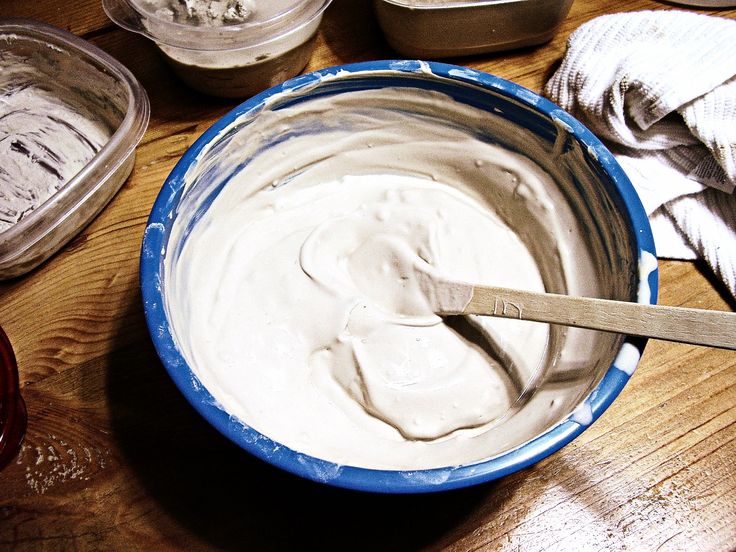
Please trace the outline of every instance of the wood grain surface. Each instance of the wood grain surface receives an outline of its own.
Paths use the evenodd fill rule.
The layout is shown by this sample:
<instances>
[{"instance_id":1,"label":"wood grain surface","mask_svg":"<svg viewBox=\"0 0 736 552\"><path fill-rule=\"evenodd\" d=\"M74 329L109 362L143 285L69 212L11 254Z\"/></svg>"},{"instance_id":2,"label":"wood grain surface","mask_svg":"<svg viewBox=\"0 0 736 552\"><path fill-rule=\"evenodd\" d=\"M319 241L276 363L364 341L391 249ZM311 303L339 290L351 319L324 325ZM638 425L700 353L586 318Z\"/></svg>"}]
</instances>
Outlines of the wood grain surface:
<instances>
[{"instance_id":1,"label":"wood grain surface","mask_svg":"<svg viewBox=\"0 0 736 552\"><path fill-rule=\"evenodd\" d=\"M105 49L131 69L147 89L153 106L150 126L139 147L134 172L108 207L68 245L33 273L0 285L0 322L15 348L29 419L27 437L19 455L0 475L0 550L505 550L733 550L736 541L736 353L655 341L650 342L637 372L619 398L597 422L569 446L529 469L489 484L450 493L415 496L383 496L345 491L301 480L259 462L229 442L199 417L170 381L156 355L145 327L138 284L138 255L146 219L164 179L185 150L208 126L237 104L191 92L176 79L148 41L111 25L97 0L0 0L0 15L34 17L72 31ZM674 5L640 0L611 3L600 0L577 0L556 38L540 47L449 61L489 71L539 92L563 54L567 36L583 22L614 10L673 9ZM368 0L335 0L326 13L308 71L345 62L396 57L383 40ZM662 261L660 303L731 311L734 307L698 263ZM736 19L735 9L712 12Z\"/></svg>"}]
</instances>

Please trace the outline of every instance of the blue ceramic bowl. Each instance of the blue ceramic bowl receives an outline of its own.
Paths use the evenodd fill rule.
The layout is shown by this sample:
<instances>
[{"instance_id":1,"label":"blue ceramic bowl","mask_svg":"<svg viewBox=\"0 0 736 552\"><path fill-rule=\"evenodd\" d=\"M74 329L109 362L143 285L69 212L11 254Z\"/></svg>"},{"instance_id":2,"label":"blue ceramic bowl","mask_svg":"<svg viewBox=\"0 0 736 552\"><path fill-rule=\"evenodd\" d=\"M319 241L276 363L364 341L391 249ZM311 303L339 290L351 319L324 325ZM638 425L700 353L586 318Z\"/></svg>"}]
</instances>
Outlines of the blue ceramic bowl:
<instances>
[{"instance_id":1,"label":"blue ceramic bowl","mask_svg":"<svg viewBox=\"0 0 736 552\"><path fill-rule=\"evenodd\" d=\"M165 265L166 255L177 255L181 245L169 243L172 225L177 217L186 216L190 228L199 216L179 212L187 174L205 155L216 155L218 141L229 139L235 132L247 132L248 125L264 108L277 109L325 95L386 86L415 87L443 92L456 100L497 114L519 125L519 136L533 135L550 143L550 151L575 151L580 161L570 168L565 184L571 193L582 198L577 207L587 222L591 234L601 234L604 251L600 257L618 292L609 292L608 297L655 304L658 285L654 245L647 217L631 184L610 153L589 130L557 106L525 88L492 75L453 65L412 61L379 61L335 67L297 77L247 100L218 121L186 152L165 182L150 215L142 246L140 274L145 313L153 342L166 369L185 397L214 427L238 445L262 460L305 478L345 488L386 493L423 493L465 487L500 478L538 462L573 440L604 412L624 387L638 363L645 340L612 335L609 355L590 374L583 391L564 415L518 445L473 464L415 471L389 471L338 465L290 449L251 428L218 407L210 392L203 386L180 353L168 319ZM576 175L579 170L593 175L594 186L583 185ZM202 195L198 213L207 208L216 191ZM598 203L595 213L581 212ZM561 129L567 134L559 141Z\"/></svg>"}]
</instances>

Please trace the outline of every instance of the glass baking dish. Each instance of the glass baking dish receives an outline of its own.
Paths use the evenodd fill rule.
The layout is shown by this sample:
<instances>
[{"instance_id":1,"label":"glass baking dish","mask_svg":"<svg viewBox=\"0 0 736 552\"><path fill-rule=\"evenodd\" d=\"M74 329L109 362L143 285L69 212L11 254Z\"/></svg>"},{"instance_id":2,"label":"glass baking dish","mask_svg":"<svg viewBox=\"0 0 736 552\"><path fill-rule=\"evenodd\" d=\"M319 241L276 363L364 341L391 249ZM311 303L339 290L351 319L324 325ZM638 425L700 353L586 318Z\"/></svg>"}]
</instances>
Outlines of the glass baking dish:
<instances>
[{"instance_id":1,"label":"glass baking dish","mask_svg":"<svg viewBox=\"0 0 736 552\"><path fill-rule=\"evenodd\" d=\"M111 199L126 180L134 165L135 149L146 129L149 120L150 104L145 91L133 75L119 62L95 46L67 32L37 21L17 19L0 19L0 120L7 116L15 116L13 125L6 122L3 138L10 140L12 151L25 153L24 163L35 170L50 159L56 160L60 156L53 151L59 144L23 120L41 120L44 115L32 95L42 95L44 99L60 98L65 107L97 125L104 125L106 140L101 142L97 151L76 174L67 180L59 179L60 187L44 200L39 196L37 204L19 212L14 204L11 213L21 212L20 219L0 231L0 280L17 277L33 269L56 252L95 217ZM0 168L11 164L9 149L0 154ZM10 104L11 94L24 93L23 99ZM31 143L40 153L28 152L25 146ZM77 132L67 120L56 121ZM14 186L15 191L23 189L22 183ZM17 116L25 111L27 119ZM57 163L62 166L65 158Z\"/></svg>"}]
</instances>

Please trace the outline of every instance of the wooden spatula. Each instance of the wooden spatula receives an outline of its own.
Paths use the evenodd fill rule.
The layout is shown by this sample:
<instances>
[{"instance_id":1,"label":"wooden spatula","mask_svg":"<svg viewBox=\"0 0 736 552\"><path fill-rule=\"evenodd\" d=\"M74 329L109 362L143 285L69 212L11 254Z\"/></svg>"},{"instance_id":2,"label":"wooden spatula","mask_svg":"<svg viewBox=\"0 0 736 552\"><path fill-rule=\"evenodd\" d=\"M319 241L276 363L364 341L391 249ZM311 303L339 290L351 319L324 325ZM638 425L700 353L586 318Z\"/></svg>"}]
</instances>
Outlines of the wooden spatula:
<instances>
[{"instance_id":1,"label":"wooden spatula","mask_svg":"<svg viewBox=\"0 0 736 552\"><path fill-rule=\"evenodd\" d=\"M474 314L543 322L660 339L671 341L736 350L736 313L689 308L664 306L545 293L540 293L504 288L469 284L464 282L450 281L425 272L422 278L422 287L436 313L440 315L461 315Z\"/></svg>"}]
</instances>

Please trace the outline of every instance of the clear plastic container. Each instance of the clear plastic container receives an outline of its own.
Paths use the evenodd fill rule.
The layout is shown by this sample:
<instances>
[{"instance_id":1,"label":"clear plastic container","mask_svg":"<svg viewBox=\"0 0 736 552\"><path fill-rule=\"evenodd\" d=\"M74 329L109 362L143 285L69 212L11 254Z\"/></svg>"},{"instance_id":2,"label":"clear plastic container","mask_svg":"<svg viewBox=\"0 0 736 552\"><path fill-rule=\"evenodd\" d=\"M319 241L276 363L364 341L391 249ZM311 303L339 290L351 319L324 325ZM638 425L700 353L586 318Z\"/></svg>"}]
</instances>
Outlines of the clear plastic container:
<instances>
[{"instance_id":1,"label":"clear plastic container","mask_svg":"<svg viewBox=\"0 0 736 552\"><path fill-rule=\"evenodd\" d=\"M304 69L310 59L322 15L332 0L273 0L257 3L253 14L240 23L198 24L197 20L182 21L171 15L171 0L103 0L102 4L110 19L125 29L139 33L153 40L179 77L191 87L207 94L224 97L247 97L296 75Z\"/></svg>"},{"instance_id":2,"label":"clear plastic container","mask_svg":"<svg viewBox=\"0 0 736 552\"><path fill-rule=\"evenodd\" d=\"M22 88L26 93L61 98L65 105L82 113L109 129L109 138L80 171L49 197L11 226L0 233L0 279L17 277L31 270L51 256L93 219L111 199L126 180L134 165L135 149L146 129L149 120L150 104L144 89L127 69L112 57L89 43L67 32L37 21L0 18L0 70L13 75L12 82L5 80L0 88L0 99ZM40 143L41 148L54 145ZM4 104L0 103L0 117Z\"/></svg>"},{"instance_id":3,"label":"clear plastic container","mask_svg":"<svg viewBox=\"0 0 736 552\"><path fill-rule=\"evenodd\" d=\"M484 53L511 49L540 44L549 41L554 35L571 8L572 0L374 0L374 6L379 23L387 40L393 49L405 56L423 58L437 58Z\"/></svg>"}]
</instances>

